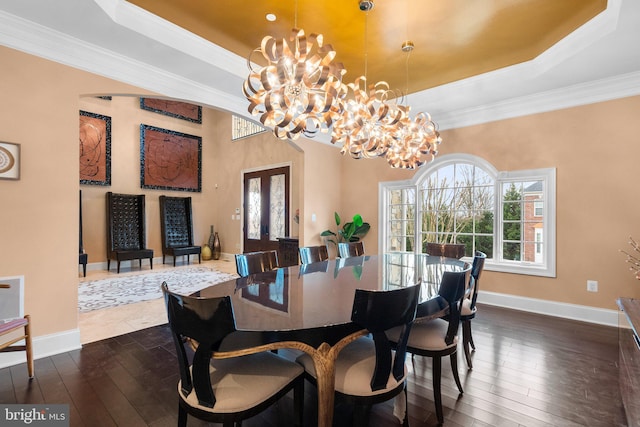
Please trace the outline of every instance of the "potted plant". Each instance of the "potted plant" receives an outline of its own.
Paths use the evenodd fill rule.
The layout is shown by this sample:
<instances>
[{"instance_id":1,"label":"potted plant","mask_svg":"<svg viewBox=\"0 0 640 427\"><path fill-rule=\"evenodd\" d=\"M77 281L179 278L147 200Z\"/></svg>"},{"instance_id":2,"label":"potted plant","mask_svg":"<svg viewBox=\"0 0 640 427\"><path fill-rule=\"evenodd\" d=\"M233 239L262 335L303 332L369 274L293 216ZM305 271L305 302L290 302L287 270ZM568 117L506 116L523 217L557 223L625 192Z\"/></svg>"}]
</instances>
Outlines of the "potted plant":
<instances>
[{"instance_id":1,"label":"potted plant","mask_svg":"<svg viewBox=\"0 0 640 427\"><path fill-rule=\"evenodd\" d=\"M355 214L353 217L351 222L347 222L340 228L341 223L341 218L337 212L334 212L334 217L337 228L338 226L336 233L329 229L322 232L320 236L325 237L326 241L333 243L337 249L337 244L343 242L353 242L358 241L366 235L370 228L370 223L364 222L360 214Z\"/></svg>"}]
</instances>

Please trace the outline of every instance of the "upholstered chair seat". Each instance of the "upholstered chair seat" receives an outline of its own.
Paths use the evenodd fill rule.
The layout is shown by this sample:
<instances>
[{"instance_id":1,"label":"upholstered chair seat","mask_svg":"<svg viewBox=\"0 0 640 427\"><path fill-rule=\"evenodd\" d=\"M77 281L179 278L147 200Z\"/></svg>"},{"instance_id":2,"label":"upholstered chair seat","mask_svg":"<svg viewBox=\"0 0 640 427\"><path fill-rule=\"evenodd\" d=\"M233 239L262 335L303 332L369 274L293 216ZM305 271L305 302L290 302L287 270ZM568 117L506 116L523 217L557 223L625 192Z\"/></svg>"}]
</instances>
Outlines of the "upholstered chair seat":
<instances>
[{"instance_id":1,"label":"upholstered chair seat","mask_svg":"<svg viewBox=\"0 0 640 427\"><path fill-rule=\"evenodd\" d=\"M416 320L413 325L408 342L408 347L419 348L427 348L433 351L443 351L457 346L458 342L458 337L454 335L452 343L447 344L446 339L449 326L449 322L442 319L432 319L434 320L422 321ZM394 341L398 339L400 331L397 327L387 332L390 340Z\"/></svg>"},{"instance_id":2,"label":"upholstered chair seat","mask_svg":"<svg viewBox=\"0 0 640 427\"><path fill-rule=\"evenodd\" d=\"M468 280L470 276L471 266L467 264L464 270L455 272L451 271L444 272L438 292L438 297L448 303L448 313L444 318L428 319L416 318L409 335L406 350L412 354L412 361L415 355L432 358L432 369L434 401L438 421L441 425L444 421L441 392L441 372L442 358L449 355L452 372L458 389L461 395L463 391L458 372L457 361L458 331L460 324L460 309ZM390 341L398 341L401 336L400 331L396 328L386 331Z\"/></svg>"},{"instance_id":3,"label":"upholstered chair seat","mask_svg":"<svg viewBox=\"0 0 640 427\"><path fill-rule=\"evenodd\" d=\"M364 336L350 337L353 341L344 341L335 361L335 398L354 404L354 417L351 426L368 426L371 406L397 397L394 413L400 414L404 425L408 425L406 390L407 367L405 359L407 339L416 313L420 290L420 284L388 291L377 291L357 289L354 298L351 320L369 333ZM304 354L295 359L304 367L306 379L317 385L317 373L310 355ZM394 350L386 332L390 329L398 327L399 334Z\"/></svg>"},{"instance_id":4,"label":"upholstered chair seat","mask_svg":"<svg viewBox=\"0 0 640 427\"><path fill-rule=\"evenodd\" d=\"M471 316L471 315L476 313L477 310L476 307L471 308L471 303L472 303L471 299L467 299L469 298L463 300L461 310L461 316Z\"/></svg>"},{"instance_id":5,"label":"upholstered chair seat","mask_svg":"<svg viewBox=\"0 0 640 427\"><path fill-rule=\"evenodd\" d=\"M236 351L228 347L227 338L235 337L236 328L232 304L230 296L207 298L175 294L170 291L167 284L163 282L162 287L170 327L175 345L180 377L177 386L179 400L178 415L178 427L186 427L188 415L210 422L222 423L224 427L240 426L242 421L255 416L264 411L288 393L293 391L293 425L302 426L304 395L304 369L294 361L260 349L241 346Z\"/></svg>"},{"instance_id":6,"label":"upholstered chair seat","mask_svg":"<svg viewBox=\"0 0 640 427\"><path fill-rule=\"evenodd\" d=\"M346 395L365 396L369 396L380 395L401 386L406 379L408 370L405 362L404 375L397 380L391 371L385 387L379 390L371 390L370 384L372 372L374 372L376 367L375 344L371 338L367 337L362 337L347 345L339 354L335 367L335 391ZM311 357L305 354L297 359L304 367L307 372L314 377L316 376L315 369ZM362 357L363 353L367 357Z\"/></svg>"},{"instance_id":7,"label":"upholstered chair seat","mask_svg":"<svg viewBox=\"0 0 640 427\"><path fill-rule=\"evenodd\" d=\"M201 404L198 399L194 388L189 394L182 389L182 383L178 382L178 391L180 398L193 408L212 413L241 413L249 411L254 408L271 399L288 386L292 379L303 374L303 368L299 365L291 362L270 352L263 352L245 356L226 359L212 359L210 367L210 376L213 392L216 399L213 407Z\"/></svg>"}]
</instances>

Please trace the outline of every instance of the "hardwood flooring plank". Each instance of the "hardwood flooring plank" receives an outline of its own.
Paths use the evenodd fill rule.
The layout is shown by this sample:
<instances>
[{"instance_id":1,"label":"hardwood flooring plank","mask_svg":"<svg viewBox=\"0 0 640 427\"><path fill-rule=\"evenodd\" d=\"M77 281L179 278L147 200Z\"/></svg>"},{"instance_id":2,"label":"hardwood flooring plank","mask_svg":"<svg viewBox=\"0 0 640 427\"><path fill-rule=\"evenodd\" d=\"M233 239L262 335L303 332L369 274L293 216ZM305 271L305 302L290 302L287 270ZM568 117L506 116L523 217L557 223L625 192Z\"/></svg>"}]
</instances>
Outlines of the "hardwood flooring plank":
<instances>
[{"instance_id":1,"label":"hardwood flooring plank","mask_svg":"<svg viewBox=\"0 0 640 427\"><path fill-rule=\"evenodd\" d=\"M460 396L453 380L448 358L443 359L442 390L445 427L578 427L627 427L619 393L618 330L613 328L479 304L478 316L471 323L477 351L472 353L474 368L468 371L462 352L458 356L459 373L465 392ZM175 427L177 420L177 362L171 336L166 324L85 345L80 350L36 360L36 379L28 382L25 363L0 370L0 403L69 403L72 427L117 426ZM409 419L412 426L436 426L430 358L416 357L408 382ZM242 424L246 427L278 427L292 424L292 397L288 395L272 407ZM393 403L388 402L373 406L370 427L396 427L400 424L393 414ZM317 392L308 382L305 386L305 426L315 426L317 418ZM351 426L352 407L336 402L334 427ZM188 427L211 426L190 416ZM300 353L282 349L281 354L293 359Z\"/></svg>"},{"instance_id":2,"label":"hardwood flooring plank","mask_svg":"<svg viewBox=\"0 0 640 427\"><path fill-rule=\"evenodd\" d=\"M11 371L9 368L0 369L0 402L8 404L13 404L17 402Z\"/></svg>"},{"instance_id":3,"label":"hardwood flooring plank","mask_svg":"<svg viewBox=\"0 0 640 427\"><path fill-rule=\"evenodd\" d=\"M64 353L51 358L63 381L65 387L68 391L72 401L78 411L81 420L74 420L77 425L96 426L116 426L107 409L95 392L93 388L81 372L69 353Z\"/></svg>"}]
</instances>

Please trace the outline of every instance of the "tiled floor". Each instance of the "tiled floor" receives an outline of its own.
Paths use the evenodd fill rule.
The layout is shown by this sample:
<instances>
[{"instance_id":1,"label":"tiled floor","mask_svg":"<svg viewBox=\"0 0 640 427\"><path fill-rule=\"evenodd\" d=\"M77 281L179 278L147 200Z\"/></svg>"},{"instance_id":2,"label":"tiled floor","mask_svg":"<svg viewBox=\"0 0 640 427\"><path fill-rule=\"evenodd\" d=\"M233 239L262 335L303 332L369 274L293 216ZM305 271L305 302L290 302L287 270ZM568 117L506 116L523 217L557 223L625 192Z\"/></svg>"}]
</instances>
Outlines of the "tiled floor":
<instances>
[{"instance_id":1,"label":"tiled floor","mask_svg":"<svg viewBox=\"0 0 640 427\"><path fill-rule=\"evenodd\" d=\"M81 339L81 343L84 344L165 323L167 322L165 307L162 298L138 303L97 310L86 313L79 313L78 321ZM203 261L201 265L210 267L225 273L236 274L236 269L234 261L221 259L217 261ZM81 277L81 281L101 279L118 276L113 267L111 273L104 270L88 270L86 279ZM171 264L154 264L153 271L167 268L176 269L187 267L187 263L181 263L180 258L176 267ZM138 270L137 266L133 269L122 268L121 273ZM193 258L190 266L197 265L197 259L194 265ZM143 262L143 270L149 268Z\"/></svg>"}]
</instances>

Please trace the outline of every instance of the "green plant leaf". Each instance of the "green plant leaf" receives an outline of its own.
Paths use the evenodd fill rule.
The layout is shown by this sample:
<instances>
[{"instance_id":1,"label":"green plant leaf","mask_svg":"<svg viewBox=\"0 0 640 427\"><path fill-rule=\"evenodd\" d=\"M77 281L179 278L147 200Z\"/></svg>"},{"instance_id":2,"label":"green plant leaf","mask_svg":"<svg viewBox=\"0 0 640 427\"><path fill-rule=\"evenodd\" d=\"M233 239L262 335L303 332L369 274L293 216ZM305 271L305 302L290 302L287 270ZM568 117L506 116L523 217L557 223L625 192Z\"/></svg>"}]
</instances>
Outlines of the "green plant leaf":
<instances>
[{"instance_id":1,"label":"green plant leaf","mask_svg":"<svg viewBox=\"0 0 640 427\"><path fill-rule=\"evenodd\" d=\"M353 233L354 236L363 236L367 234L370 229L370 224L368 223L363 223L361 226L357 227Z\"/></svg>"},{"instance_id":2,"label":"green plant leaf","mask_svg":"<svg viewBox=\"0 0 640 427\"><path fill-rule=\"evenodd\" d=\"M357 228L363 225L363 220L360 214L357 214L353 216L353 222Z\"/></svg>"},{"instance_id":3,"label":"green plant leaf","mask_svg":"<svg viewBox=\"0 0 640 427\"><path fill-rule=\"evenodd\" d=\"M350 222L344 225L343 229L344 237L348 242L353 235L356 229L356 225L352 222Z\"/></svg>"},{"instance_id":4,"label":"green plant leaf","mask_svg":"<svg viewBox=\"0 0 640 427\"><path fill-rule=\"evenodd\" d=\"M336 212L334 212L334 217L336 225L339 226L341 223L341 219L338 213Z\"/></svg>"},{"instance_id":5,"label":"green plant leaf","mask_svg":"<svg viewBox=\"0 0 640 427\"><path fill-rule=\"evenodd\" d=\"M322 236L336 236L336 233L335 233L330 230L325 230L319 235Z\"/></svg>"}]
</instances>

